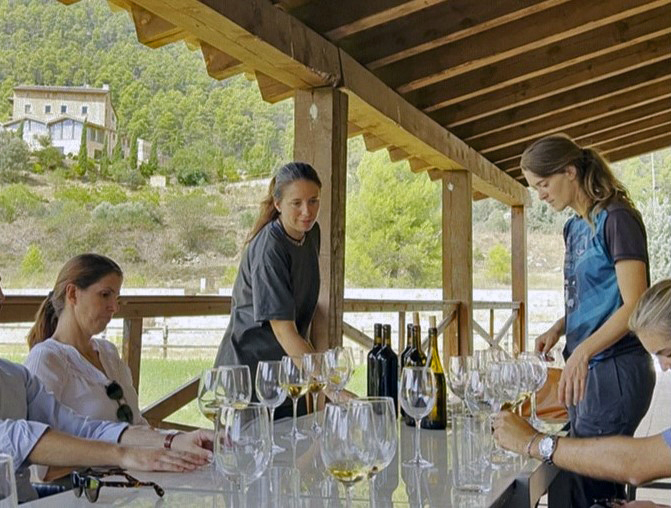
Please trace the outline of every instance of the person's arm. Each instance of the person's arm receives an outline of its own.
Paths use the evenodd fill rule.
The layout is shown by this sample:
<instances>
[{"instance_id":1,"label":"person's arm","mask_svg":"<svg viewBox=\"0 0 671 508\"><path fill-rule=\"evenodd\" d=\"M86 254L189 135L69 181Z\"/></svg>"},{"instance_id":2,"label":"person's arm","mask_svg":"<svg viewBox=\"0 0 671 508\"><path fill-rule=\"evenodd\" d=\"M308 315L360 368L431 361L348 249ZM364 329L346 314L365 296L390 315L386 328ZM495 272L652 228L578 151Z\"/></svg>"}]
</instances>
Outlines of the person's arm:
<instances>
[{"instance_id":1,"label":"person's arm","mask_svg":"<svg viewBox=\"0 0 671 508\"><path fill-rule=\"evenodd\" d=\"M646 264L638 260L623 260L615 263L615 268L618 285L623 302L622 306L609 317L607 321L577 347L571 354L567 361L561 377L558 389L559 402L568 405L578 404L584 397L589 361L593 357L619 340L628 332L628 320L639 298L647 287Z\"/></svg>"},{"instance_id":2,"label":"person's arm","mask_svg":"<svg viewBox=\"0 0 671 508\"><path fill-rule=\"evenodd\" d=\"M671 476L671 449L666 443L662 435L657 435L644 438L635 438L623 436L612 436L600 438L576 438L560 437L552 460L560 468L588 476L639 485L655 479ZM494 437L502 447L524 455L532 438L533 442L529 451L532 457L541 459L538 445L543 435L539 434L523 419L506 411L498 413L494 420Z\"/></svg>"},{"instance_id":3,"label":"person's arm","mask_svg":"<svg viewBox=\"0 0 671 508\"><path fill-rule=\"evenodd\" d=\"M28 457L31 462L52 466L118 466L123 468L150 471L183 471L192 470L208 462L200 456L187 452L157 448L135 448L99 441L84 439L49 429L42 436L35 445Z\"/></svg>"},{"instance_id":4,"label":"person's arm","mask_svg":"<svg viewBox=\"0 0 671 508\"><path fill-rule=\"evenodd\" d=\"M308 342L299 334L294 321L278 320L270 320L271 329L286 354L290 356L299 356L305 353L309 353L314 351L310 343Z\"/></svg>"},{"instance_id":5,"label":"person's arm","mask_svg":"<svg viewBox=\"0 0 671 508\"><path fill-rule=\"evenodd\" d=\"M535 341L535 351L541 353L548 354L565 332L565 316L563 316L555 322L547 331L537 337Z\"/></svg>"},{"instance_id":6,"label":"person's arm","mask_svg":"<svg viewBox=\"0 0 671 508\"><path fill-rule=\"evenodd\" d=\"M193 455L208 461L212 460L213 438L213 432L208 430L200 429L186 433L178 433L172 440L171 449L188 452ZM125 446L138 446L160 448L164 446L166 436L169 432L160 432L147 426L130 426L122 434L120 438L119 443Z\"/></svg>"}]
</instances>

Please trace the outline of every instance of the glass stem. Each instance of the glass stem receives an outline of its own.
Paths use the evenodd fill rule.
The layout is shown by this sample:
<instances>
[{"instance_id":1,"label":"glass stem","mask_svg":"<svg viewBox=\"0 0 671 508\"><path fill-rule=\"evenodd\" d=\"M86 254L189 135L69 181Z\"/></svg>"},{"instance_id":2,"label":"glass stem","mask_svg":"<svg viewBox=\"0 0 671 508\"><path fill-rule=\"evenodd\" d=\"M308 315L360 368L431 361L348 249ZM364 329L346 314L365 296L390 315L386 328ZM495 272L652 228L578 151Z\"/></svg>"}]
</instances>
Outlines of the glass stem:
<instances>
[{"instance_id":1,"label":"glass stem","mask_svg":"<svg viewBox=\"0 0 671 508\"><path fill-rule=\"evenodd\" d=\"M319 392L318 392L310 394L312 395L312 400L313 420L312 427L314 431L318 428L317 415L317 406L319 394Z\"/></svg>"},{"instance_id":2,"label":"glass stem","mask_svg":"<svg viewBox=\"0 0 671 508\"><path fill-rule=\"evenodd\" d=\"M247 506L247 488L243 478L241 482L239 489L239 497L240 507L242 508L246 508Z\"/></svg>"},{"instance_id":3,"label":"glass stem","mask_svg":"<svg viewBox=\"0 0 671 508\"><path fill-rule=\"evenodd\" d=\"M531 422L534 426L538 419L537 414L537 403L536 392L533 392L531 398Z\"/></svg>"},{"instance_id":4,"label":"glass stem","mask_svg":"<svg viewBox=\"0 0 671 508\"><path fill-rule=\"evenodd\" d=\"M421 419L415 418L415 451L414 462L418 464L421 462L420 439L420 427Z\"/></svg>"},{"instance_id":5,"label":"glass stem","mask_svg":"<svg viewBox=\"0 0 671 508\"><path fill-rule=\"evenodd\" d=\"M345 487L346 493L346 506L347 508L351 508L352 506L352 495L351 491L352 487L351 485Z\"/></svg>"},{"instance_id":6,"label":"glass stem","mask_svg":"<svg viewBox=\"0 0 671 508\"><path fill-rule=\"evenodd\" d=\"M376 475L372 475L369 479L369 504L371 508L376 508L375 482Z\"/></svg>"},{"instance_id":7,"label":"glass stem","mask_svg":"<svg viewBox=\"0 0 671 508\"><path fill-rule=\"evenodd\" d=\"M274 415L276 407L274 406L269 408L270 412L270 428L271 446L271 450L275 447L274 436Z\"/></svg>"},{"instance_id":8,"label":"glass stem","mask_svg":"<svg viewBox=\"0 0 671 508\"><path fill-rule=\"evenodd\" d=\"M293 416L292 431L291 436L295 438L298 433L297 428L297 408L298 398L293 398L292 396L293 410Z\"/></svg>"}]
</instances>

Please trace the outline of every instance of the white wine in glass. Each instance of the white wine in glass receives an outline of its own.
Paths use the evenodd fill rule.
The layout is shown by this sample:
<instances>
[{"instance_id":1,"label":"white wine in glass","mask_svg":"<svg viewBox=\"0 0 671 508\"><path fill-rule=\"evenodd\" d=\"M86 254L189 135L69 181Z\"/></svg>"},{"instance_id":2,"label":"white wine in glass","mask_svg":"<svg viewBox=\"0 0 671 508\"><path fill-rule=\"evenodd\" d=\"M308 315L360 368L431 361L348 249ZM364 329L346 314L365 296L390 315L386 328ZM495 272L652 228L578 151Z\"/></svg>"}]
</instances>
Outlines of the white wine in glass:
<instances>
[{"instance_id":1,"label":"white wine in glass","mask_svg":"<svg viewBox=\"0 0 671 508\"><path fill-rule=\"evenodd\" d=\"M200 379L197 399L199 408L204 417L211 421L214 425L219 407L219 404L216 399L216 388L218 381L218 377L219 371L217 367L212 369L207 369L202 372Z\"/></svg>"},{"instance_id":2,"label":"white wine in glass","mask_svg":"<svg viewBox=\"0 0 671 508\"><path fill-rule=\"evenodd\" d=\"M270 428L272 449L272 453L275 454L285 451L285 449L275 444L274 439L274 417L275 409L283 403L287 397L287 393L281 385L281 379L282 361L260 361L257 367L255 383L257 397L261 403L269 409L270 415Z\"/></svg>"},{"instance_id":3,"label":"white wine in glass","mask_svg":"<svg viewBox=\"0 0 671 508\"><path fill-rule=\"evenodd\" d=\"M299 440L304 439L308 436L297 430L297 409L298 399L302 396L306 394L308 387L308 381L305 375L302 356L285 356L282 358L281 379L281 385L292 399L293 407L293 412L292 429L289 435L283 437L293 440Z\"/></svg>"},{"instance_id":4,"label":"white wine in glass","mask_svg":"<svg viewBox=\"0 0 671 508\"><path fill-rule=\"evenodd\" d=\"M308 378L308 391L312 398L313 421L312 426L312 433L316 435L320 432L320 427L317 420L317 410L319 393L324 389L326 385L327 373L325 357L324 353L308 353L303 355L303 363L306 377Z\"/></svg>"}]
</instances>

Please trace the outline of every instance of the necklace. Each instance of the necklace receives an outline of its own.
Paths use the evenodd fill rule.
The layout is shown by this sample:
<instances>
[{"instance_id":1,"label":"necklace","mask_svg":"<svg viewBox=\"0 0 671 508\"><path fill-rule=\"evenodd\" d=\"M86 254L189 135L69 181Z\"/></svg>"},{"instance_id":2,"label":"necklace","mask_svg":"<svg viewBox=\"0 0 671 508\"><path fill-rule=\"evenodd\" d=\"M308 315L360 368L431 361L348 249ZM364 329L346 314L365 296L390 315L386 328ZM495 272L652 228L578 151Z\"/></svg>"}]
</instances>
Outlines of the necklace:
<instances>
[{"instance_id":1,"label":"necklace","mask_svg":"<svg viewBox=\"0 0 671 508\"><path fill-rule=\"evenodd\" d=\"M300 240L298 240L289 235L286 231L280 219L278 217L277 222L277 223L279 227L287 239L294 245L299 247L303 245L305 241L307 235L305 233L303 236Z\"/></svg>"}]
</instances>

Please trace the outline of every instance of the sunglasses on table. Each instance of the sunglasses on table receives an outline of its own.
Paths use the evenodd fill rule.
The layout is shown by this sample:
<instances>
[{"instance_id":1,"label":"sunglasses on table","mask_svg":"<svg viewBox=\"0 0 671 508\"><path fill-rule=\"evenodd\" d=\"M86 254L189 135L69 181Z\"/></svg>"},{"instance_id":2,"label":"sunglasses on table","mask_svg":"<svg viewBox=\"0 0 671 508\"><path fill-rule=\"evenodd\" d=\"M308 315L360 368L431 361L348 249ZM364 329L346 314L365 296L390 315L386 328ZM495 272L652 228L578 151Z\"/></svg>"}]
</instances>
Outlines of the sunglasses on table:
<instances>
[{"instance_id":1,"label":"sunglasses on table","mask_svg":"<svg viewBox=\"0 0 671 508\"><path fill-rule=\"evenodd\" d=\"M113 381L108 385L106 387L106 395L112 400L116 401L119 406L116 413L117 419L122 422L133 423L133 419L134 417L133 412L129 405L121 402L124 396L122 387L118 382Z\"/></svg>"},{"instance_id":2,"label":"sunglasses on table","mask_svg":"<svg viewBox=\"0 0 671 508\"><path fill-rule=\"evenodd\" d=\"M137 479L130 475L120 468L115 468L104 470L97 470L90 468L83 471L73 471L71 474L71 479L75 496L80 498L83 492L87 499L92 503L98 500L101 487L105 486L110 487L132 488L145 487L152 487L159 497L164 497L164 491L159 485L154 482L144 482ZM101 480L107 476L123 476L128 481L113 481Z\"/></svg>"}]
</instances>

